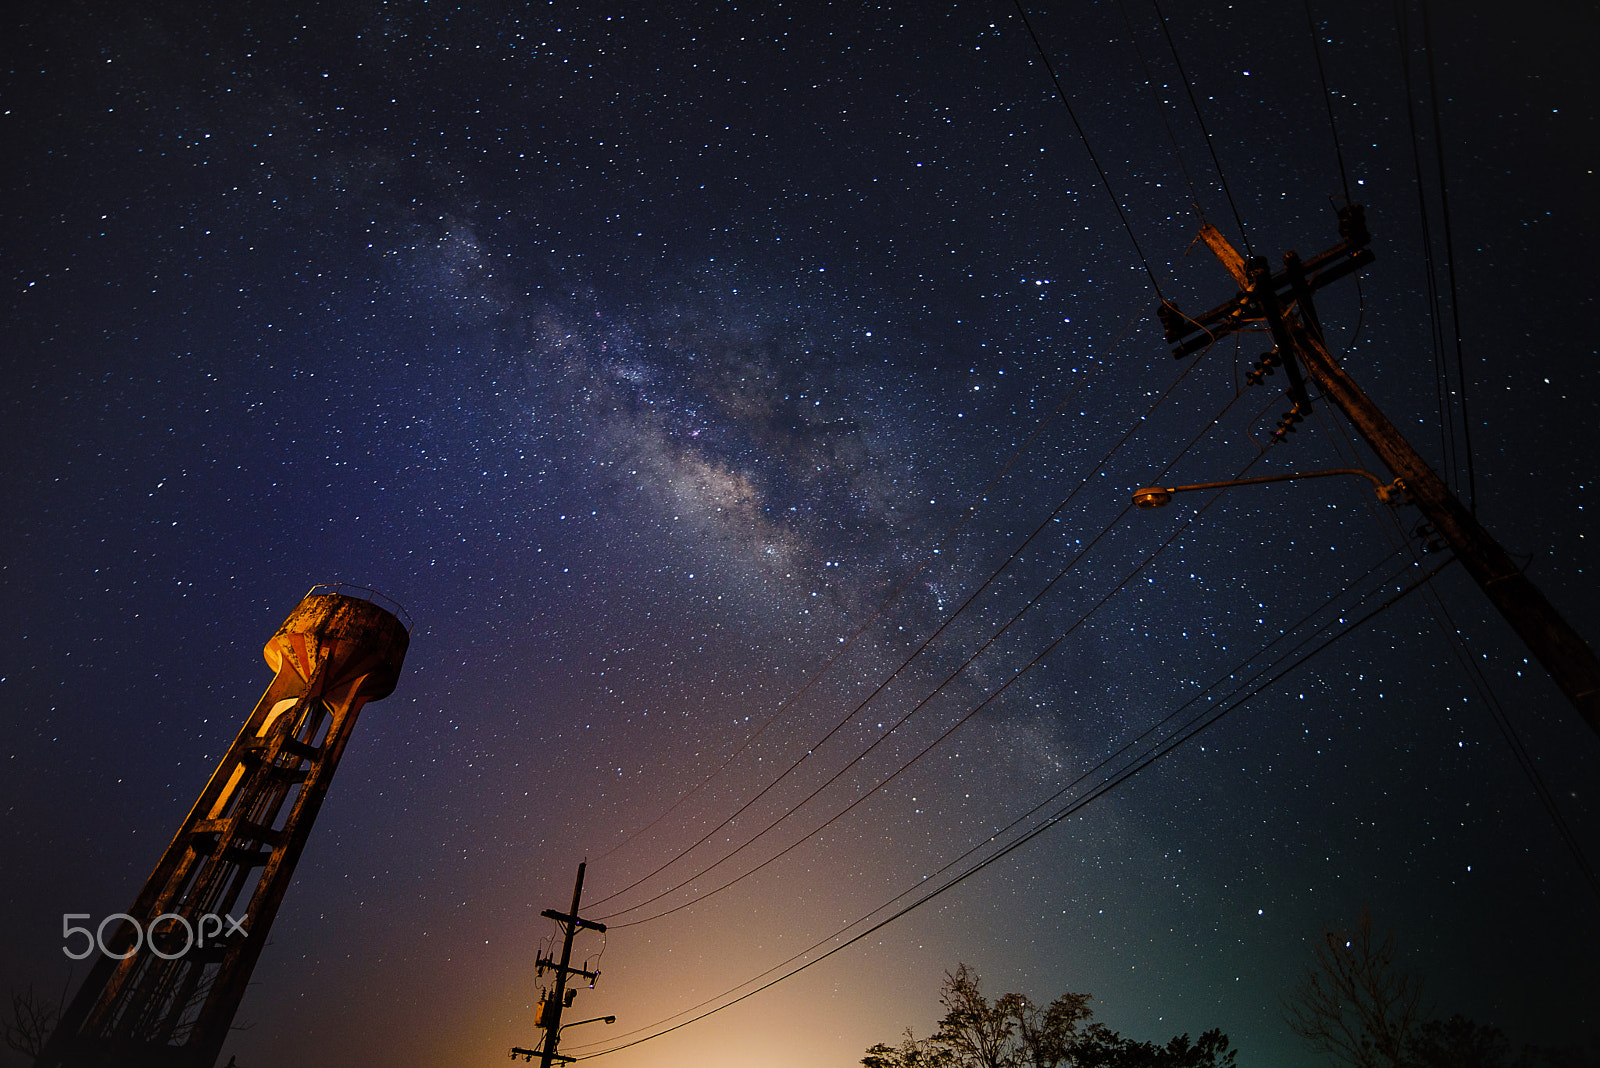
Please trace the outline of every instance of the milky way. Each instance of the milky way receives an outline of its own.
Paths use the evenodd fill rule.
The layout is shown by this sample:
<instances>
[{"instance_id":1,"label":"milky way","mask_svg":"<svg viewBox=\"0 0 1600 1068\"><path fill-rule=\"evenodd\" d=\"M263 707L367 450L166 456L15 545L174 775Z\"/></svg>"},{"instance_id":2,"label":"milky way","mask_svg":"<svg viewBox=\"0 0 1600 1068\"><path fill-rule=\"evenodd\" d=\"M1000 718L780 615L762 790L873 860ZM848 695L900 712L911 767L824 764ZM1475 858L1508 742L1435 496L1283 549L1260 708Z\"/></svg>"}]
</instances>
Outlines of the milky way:
<instances>
[{"instance_id":1,"label":"milky way","mask_svg":"<svg viewBox=\"0 0 1600 1068\"><path fill-rule=\"evenodd\" d=\"M1302 8L1162 4L1187 87L1152 6L1034 13L1033 24L1073 105L1066 110L1013 6L674 5L671 11L379 3L317 9L28 5L4 41L7 513L0 525L5 868L0 983L53 992L83 977L61 954L61 915L124 910L267 680L259 648L312 584L345 579L394 596L417 622L399 689L363 713L224 1052L241 1066L485 1064L538 1041L534 960L587 857L586 908L612 925L576 950L603 977L579 995L568 1048L616 1065L849 1065L871 1044L932 1028L942 973L966 961L994 992L1092 992L1099 1019L1140 1039L1225 1029L1246 1066L1311 1062L1280 1010L1317 931L1372 909L1445 1013L1462 1012L1526 1042L1581 1042L1594 1032L1600 909L1578 862L1512 751L1519 738L1579 851L1596 857L1595 739L1457 565L1401 597L1441 563L1413 509L1382 506L1356 477L1182 495L1163 511L1132 511L1134 488L1377 463L1325 403L1280 445L1283 375L1245 384L1268 339L1256 330L1174 361L1153 312L1163 297L1194 315L1233 296L1232 282L1194 240L1202 217L1268 258L1331 247L1344 192L1367 205L1376 262L1317 295L1331 348L1584 635L1600 639L1591 530L1597 388L1585 254L1596 234L1594 19L1549 3L1512 20L1483 4L1430 12L1444 156L1437 156L1420 9L1312 5L1340 136L1337 150ZM658 1039L655 1033L809 961L1034 830L1042 832L921 907L767 991Z\"/></svg>"}]
</instances>

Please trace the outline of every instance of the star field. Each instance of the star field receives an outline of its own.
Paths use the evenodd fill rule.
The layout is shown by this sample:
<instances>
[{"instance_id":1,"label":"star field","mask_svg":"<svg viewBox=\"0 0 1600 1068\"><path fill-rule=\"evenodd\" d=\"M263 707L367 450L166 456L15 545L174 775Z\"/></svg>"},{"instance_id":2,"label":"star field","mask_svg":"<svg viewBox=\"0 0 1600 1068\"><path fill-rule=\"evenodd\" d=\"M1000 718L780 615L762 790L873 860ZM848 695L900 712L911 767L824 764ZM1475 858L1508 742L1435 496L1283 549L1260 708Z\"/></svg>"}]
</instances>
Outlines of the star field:
<instances>
[{"instance_id":1,"label":"star field","mask_svg":"<svg viewBox=\"0 0 1600 1068\"><path fill-rule=\"evenodd\" d=\"M1131 511L1135 488L1377 464L1327 403L1277 446L1284 374L1245 386L1261 333L1174 361L1154 316L1161 296L1197 315L1235 291L1195 236L1203 217L1268 258L1331 247L1343 180L1302 8L1162 4L1184 72L1148 4L1028 12L1073 107L1069 116L1011 4L450 5L381 1L357 5L25 5L1 45L5 261L0 643L1 984L51 993L83 978L60 954L61 914L123 911L269 678L258 650L309 586L340 579L384 591L416 622L398 690L363 713L224 1051L242 1066L487 1064L537 1040L535 959L586 858L585 912L611 925L577 950L602 976L569 1018L619 1017L562 1039L579 1056L648 1036L816 957L1029 831L1038 836L830 958L707 1019L602 1058L605 1065L851 1065L871 1043L931 1030L942 972L966 961L994 992L1092 992L1098 1020L1140 1039L1223 1028L1245 1067L1313 1062L1280 1011L1318 930L1372 908L1438 1004L1541 1044L1581 1043L1594 1034L1600 907L1501 731L1510 723L1586 856L1598 856L1594 737L1457 565L1400 597L1446 555L1425 552L1416 510L1378 505L1365 479L1333 478L1179 495L1164 511ZM1595 17L1560 4L1430 11L1458 298L1443 286L1444 232L1420 8L1379 5L1313 6L1351 197L1367 205L1375 264L1317 294L1329 346L1579 630L1600 641L1593 541L1596 385L1588 249L1597 231ZM1216 722L1098 797L1184 723Z\"/></svg>"}]
</instances>

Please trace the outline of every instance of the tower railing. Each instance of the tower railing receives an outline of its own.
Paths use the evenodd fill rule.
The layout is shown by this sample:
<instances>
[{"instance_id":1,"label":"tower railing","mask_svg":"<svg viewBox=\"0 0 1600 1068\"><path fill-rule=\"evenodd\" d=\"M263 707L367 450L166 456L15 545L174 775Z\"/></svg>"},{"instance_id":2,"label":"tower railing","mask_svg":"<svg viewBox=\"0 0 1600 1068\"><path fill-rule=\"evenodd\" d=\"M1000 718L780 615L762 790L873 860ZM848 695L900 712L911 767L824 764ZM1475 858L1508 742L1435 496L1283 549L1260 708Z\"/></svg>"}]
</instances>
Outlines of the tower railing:
<instances>
[{"instance_id":1,"label":"tower railing","mask_svg":"<svg viewBox=\"0 0 1600 1068\"><path fill-rule=\"evenodd\" d=\"M334 594L354 597L376 604L396 616L404 626L408 634L412 631L414 623L410 614L398 601L373 589L345 582L336 582L316 585L309 590L305 596Z\"/></svg>"}]
</instances>

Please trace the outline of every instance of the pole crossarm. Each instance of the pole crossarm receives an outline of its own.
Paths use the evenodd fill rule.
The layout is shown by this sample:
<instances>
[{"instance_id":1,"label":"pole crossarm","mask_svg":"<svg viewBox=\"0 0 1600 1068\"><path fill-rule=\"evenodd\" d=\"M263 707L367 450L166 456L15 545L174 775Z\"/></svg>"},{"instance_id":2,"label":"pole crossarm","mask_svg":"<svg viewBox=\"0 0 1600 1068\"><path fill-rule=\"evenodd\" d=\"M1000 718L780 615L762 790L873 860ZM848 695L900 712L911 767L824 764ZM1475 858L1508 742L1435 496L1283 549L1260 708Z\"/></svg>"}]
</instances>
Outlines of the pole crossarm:
<instances>
[{"instance_id":1,"label":"pole crossarm","mask_svg":"<svg viewBox=\"0 0 1600 1068\"><path fill-rule=\"evenodd\" d=\"M563 914L551 909L541 911L541 916L580 928L589 929L603 934L606 930L606 926L602 923L584 919L574 914Z\"/></svg>"},{"instance_id":2,"label":"pole crossarm","mask_svg":"<svg viewBox=\"0 0 1600 1068\"><path fill-rule=\"evenodd\" d=\"M560 966L553 958L538 956L536 960L537 971L541 974L547 969L556 969ZM592 981L598 977L598 971L592 972L577 968L568 967L565 973L569 975L576 975Z\"/></svg>"},{"instance_id":3,"label":"pole crossarm","mask_svg":"<svg viewBox=\"0 0 1600 1068\"><path fill-rule=\"evenodd\" d=\"M1228 245L1225 237L1208 223L1202 227L1201 236L1241 288L1234 298L1194 318L1181 312L1173 302L1164 300L1157 310L1167 343L1174 345L1173 354L1177 359L1205 348L1220 338L1268 317L1258 298L1268 292L1281 307L1374 261L1362 205L1352 204L1338 211L1341 243L1306 260L1296 261L1257 284L1248 276L1247 261Z\"/></svg>"}]
</instances>

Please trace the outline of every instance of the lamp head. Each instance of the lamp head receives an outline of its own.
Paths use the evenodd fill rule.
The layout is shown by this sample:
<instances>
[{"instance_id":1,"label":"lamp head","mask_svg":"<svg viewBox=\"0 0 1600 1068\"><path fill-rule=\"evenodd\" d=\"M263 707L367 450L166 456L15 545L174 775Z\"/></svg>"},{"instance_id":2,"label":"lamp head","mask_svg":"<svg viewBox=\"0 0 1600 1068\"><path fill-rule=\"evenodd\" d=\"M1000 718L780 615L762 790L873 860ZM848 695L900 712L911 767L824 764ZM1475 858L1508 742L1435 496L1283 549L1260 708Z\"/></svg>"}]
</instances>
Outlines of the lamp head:
<instances>
[{"instance_id":1,"label":"lamp head","mask_svg":"<svg viewBox=\"0 0 1600 1068\"><path fill-rule=\"evenodd\" d=\"M1140 508L1156 508L1165 506L1171 501L1172 491L1159 487L1149 487L1136 491L1133 495L1133 503Z\"/></svg>"}]
</instances>

